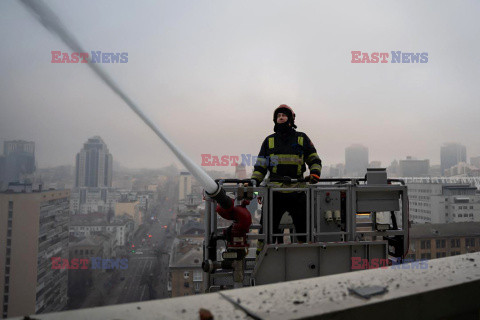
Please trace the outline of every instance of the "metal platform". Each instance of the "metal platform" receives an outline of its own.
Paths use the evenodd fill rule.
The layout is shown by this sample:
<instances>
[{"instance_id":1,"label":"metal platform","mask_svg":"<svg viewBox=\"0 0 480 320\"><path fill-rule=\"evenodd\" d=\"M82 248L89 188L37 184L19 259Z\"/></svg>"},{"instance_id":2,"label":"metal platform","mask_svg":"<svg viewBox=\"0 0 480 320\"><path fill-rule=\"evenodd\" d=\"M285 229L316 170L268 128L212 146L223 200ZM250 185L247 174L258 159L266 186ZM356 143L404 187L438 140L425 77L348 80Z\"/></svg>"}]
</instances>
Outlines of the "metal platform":
<instances>
[{"instance_id":1,"label":"metal platform","mask_svg":"<svg viewBox=\"0 0 480 320\"><path fill-rule=\"evenodd\" d=\"M385 170L376 169L368 171L366 179L321 179L320 183L299 188L257 187L248 189L248 193L255 195L253 201L261 200L263 215L263 232L259 225L253 225L247 239L253 244L256 239L264 242L265 246L256 260L252 273L251 266L244 265L245 275L243 286L265 284L322 276L352 271L352 258L387 260L390 256L400 260L405 256L408 246L408 206L407 187L400 181L387 178ZM307 228L306 233L299 233L294 229L290 230L289 236L292 244L276 244L277 239L286 235L273 232L273 205L270 200L275 192L293 192L306 193L306 205L305 220ZM219 228L215 202L207 197L205 216L205 247L209 245L211 235L220 235L224 228ZM226 182L220 179L219 183L232 197L242 199L247 190L240 181L230 180ZM231 288L231 283L224 278L233 273L222 270L219 275L207 274L207 288ZM210 257L208 251L204 250L204 260L218 261L220 254ZM296 243L297 236L305 236L308 241L304 244Z\"/></svg>"},{"instance_id":2,"label":"metal platform","mask_svg":"<svg viewBox=\"0 0 480 320\"><path fill-rule=\"evenodd\" d=\"M352 271L352 258L367 259L372 262L375 259L387 260L386 241L358 241L356 242L344 242L301 244L285 244L277 245L273 244L267 245L265 250L259 255L257 263L251 276L257 285L303 279L340 273Z\"/></svg>"}]
</instances>

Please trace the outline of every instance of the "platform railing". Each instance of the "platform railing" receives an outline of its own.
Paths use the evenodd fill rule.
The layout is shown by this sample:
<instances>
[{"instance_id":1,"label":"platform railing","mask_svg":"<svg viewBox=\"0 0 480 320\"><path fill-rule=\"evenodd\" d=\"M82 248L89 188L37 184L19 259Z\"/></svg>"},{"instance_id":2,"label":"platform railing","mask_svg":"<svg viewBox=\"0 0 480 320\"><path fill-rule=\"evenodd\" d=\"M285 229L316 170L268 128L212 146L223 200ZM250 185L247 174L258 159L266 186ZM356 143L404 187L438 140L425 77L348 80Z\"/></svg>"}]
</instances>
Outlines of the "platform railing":
<instances>
[{"instance_id":1,"label":"platform railing","mask_svg":"<svg viewBox=\"0 0 480 320\"><path fill-rule=\"evenodd\" d=\"M259 230L256 234L249 232L248 240L262 240L267 244L275 243L276 239L284 234L274 233L273 218L273 205L269 199L273 199L273 192L306 192L306 209L305 216L307 228L305 233L290 232L290 237L307 236L307 242L321 242L334 236L340 236L334 241L357 241L366 237L383 237L404 236L404 249L408 249L408 206L407 187L403 185L401 180L389 179L386 185L367 185L366 179L346 178L338 179L321 179L320 183L302 188L252 187L255 195L253 202L261 197L263 214L260 223L252 225L251 230ZM386 203L390 206L397 201L395 217L402 220L397 229L361 231L357 229L356 221L357 213L367 206L370 212L381 211L386 208ZM326 191L341 192L345 193L345 207L342 212L342 220L343 226L337 230L322 230L325 226L324 219L324 214L319 196L321 192L325 193ZM205 228L206 242L212 233L219 234L224 230L217 226L218 217L215 211L216 202L206 197ZM228 194L236 198L238 190L246 180L227 179L218 181ZM374 197L391 197L388 199L375 199ZM375 218L374 213L371 218ZM375 227L375 222L371 223Z\"/></svg>"}]
</instances>

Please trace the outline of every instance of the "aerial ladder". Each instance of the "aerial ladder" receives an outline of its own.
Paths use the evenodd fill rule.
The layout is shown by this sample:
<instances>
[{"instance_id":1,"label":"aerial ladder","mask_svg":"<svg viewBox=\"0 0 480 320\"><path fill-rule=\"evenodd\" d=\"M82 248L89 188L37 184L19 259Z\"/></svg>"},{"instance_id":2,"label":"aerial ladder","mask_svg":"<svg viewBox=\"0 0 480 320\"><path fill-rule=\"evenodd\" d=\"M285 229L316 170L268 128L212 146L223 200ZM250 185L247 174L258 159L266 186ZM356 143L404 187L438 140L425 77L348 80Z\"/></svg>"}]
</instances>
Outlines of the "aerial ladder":
<instances>
[{"instance_id":1,"label":"aerial ladder","mask_svg":"<svg viewBox=\"0 0 480 320\"><path fill-rule=\"evenodd\" d=\"M207 197L205 209L205 232L203 269L207 274L207 291L211 292L225 289L295 280L347 272L362 269L386 266L392 263L401 263L407 252L408 246L408 207L407 188L401 180L387 178L386 169L368 169L365 178L353 178L321 179L319 183L301 188L279 188L267 186L243 186L248 180L225 179L217 181L227 193L233 197L239 206L246 206L247 201L257 201L261 203L263 214L261 224L252 224L244 234L232 233L231 227L218 227L223 209L217 207L215 200ZM292 223L285 223L285 214L280 224L289 229L290 243L278 243L277 239L286 235L273 233L273 197L273 193L282 191L305 192L307 201L305 216L307 228L307 233L297 233ZM253 255L254 249L250 244L263 242L263 247L257 256ZM296 241L296 236L306 236L307 242L302 244ZM299 182L299 180L285 178L282 182Z\"/></svg>"}]
</instances>

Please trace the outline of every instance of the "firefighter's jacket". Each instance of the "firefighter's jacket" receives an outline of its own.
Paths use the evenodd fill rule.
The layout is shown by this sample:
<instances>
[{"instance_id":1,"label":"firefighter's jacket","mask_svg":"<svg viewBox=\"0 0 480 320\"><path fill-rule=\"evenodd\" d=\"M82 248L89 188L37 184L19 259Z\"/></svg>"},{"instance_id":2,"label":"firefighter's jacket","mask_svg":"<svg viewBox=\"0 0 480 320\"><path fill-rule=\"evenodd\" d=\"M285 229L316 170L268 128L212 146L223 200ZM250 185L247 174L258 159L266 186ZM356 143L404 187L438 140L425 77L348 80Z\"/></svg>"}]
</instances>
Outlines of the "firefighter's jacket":
<instances>
[{"instance_id":1,"label":"firefighter's jacket","mask_svg":"<svg viewBox=\"0 0 480 320\"><path fill-rule=\"evenodd\" d=\"M302 132L298 132L293 129L284 134L276 133L269 135L263 142L256 163L254 167L254 171L251 178L257 180L258 184L264 179L268 170L270 173L270 178L282 178L287 176L291 178L302 178L303 174L306 170L306 163L308 166L311 174L316 174L320 176L321 170L321 161L312 142L306 134Z\"/></svg>"}]
</instances>

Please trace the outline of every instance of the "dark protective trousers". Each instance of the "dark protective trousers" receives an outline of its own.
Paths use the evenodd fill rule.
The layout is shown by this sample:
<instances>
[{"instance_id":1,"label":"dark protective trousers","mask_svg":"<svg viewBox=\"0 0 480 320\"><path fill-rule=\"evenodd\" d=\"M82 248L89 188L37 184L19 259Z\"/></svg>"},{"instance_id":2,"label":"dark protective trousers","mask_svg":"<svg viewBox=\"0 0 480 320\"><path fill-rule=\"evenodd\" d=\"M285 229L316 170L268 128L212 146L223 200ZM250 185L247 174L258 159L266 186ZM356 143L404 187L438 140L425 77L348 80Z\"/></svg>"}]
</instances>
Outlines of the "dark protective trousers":
<instances>
[{"instance_id":1,"label":"dark protective trousers","mask_svg":"<svg viewBox=\"0 0 480 320\"><path fill-rule=\"evenodd\" d=\"M306 233L306 194L303 192L293 192L289 193L275 192L273 194L273 234L283 234L284 230L278 228L279 224L284 213L287 211L292 218L296 233ZM306 242L306 236L297 236L297 241ZM268 216L267 208L263 207L262 210L262 218L261 223L263 223L263 215L267 214ZM279 237L274 237L274 243L276 238L279 243L283 243L283 236Z\"/></svg>"}]
</instances>

